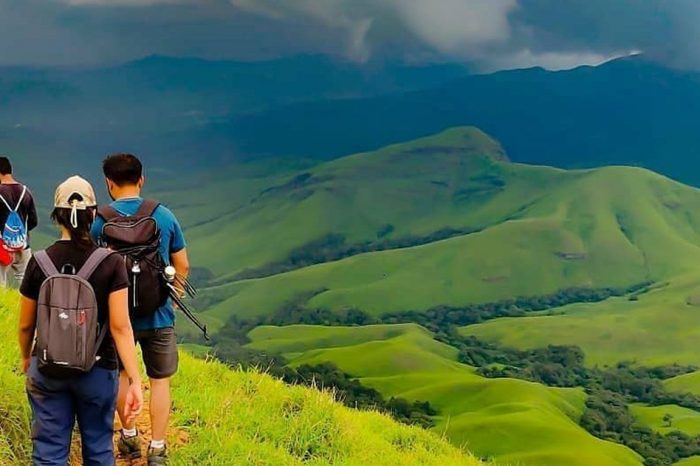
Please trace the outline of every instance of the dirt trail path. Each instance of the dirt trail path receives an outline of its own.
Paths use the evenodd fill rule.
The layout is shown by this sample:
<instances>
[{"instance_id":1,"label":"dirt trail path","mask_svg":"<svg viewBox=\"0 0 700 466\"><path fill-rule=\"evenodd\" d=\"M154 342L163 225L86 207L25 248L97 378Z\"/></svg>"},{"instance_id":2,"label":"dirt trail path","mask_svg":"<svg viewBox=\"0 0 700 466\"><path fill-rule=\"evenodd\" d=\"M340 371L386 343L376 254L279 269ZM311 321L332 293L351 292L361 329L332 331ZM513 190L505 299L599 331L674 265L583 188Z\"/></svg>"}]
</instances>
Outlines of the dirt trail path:
<instances>
[{"instance_id":1,"label":"dirt trail path","mask_svg":"<svg viewBox=\"0 0 700 466\"><path fill-rule=\"evenodd\" d=\"M151 438L150 415L149 403L150 393L148 387L144 387L144 394L145 404L144 409L137 421L137 428L141 436L143 444L143 459L132 461L121 458L117 455L116 466L147 466L146 458L148 443ZM171 425L168 435L168 442L169 448L177 448L178 445L185 445L188 441L188 437L187 433ZM80 442L77 434L74 442L72 458L70 462L70 466L82 466L80 451ZM120 425L118 418L115 418L115 433L114 437L115 445L115 454L119 455L116 448L116 443L119 437Z\"/></svg>"}]
</instances>

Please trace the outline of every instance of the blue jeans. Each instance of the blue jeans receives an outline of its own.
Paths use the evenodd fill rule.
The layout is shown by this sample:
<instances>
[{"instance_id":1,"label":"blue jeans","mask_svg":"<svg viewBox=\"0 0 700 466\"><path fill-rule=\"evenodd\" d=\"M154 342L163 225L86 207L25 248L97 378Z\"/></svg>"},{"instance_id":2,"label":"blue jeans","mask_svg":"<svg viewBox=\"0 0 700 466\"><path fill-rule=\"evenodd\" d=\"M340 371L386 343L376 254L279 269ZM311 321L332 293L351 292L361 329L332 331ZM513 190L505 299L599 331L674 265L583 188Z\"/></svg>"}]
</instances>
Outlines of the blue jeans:
<instances>
[{"instance_id":1,"label":"blue jeans","mask_svg":"<svg viewBox=\"0 0 700 466\"><path fill-rule=\"evenodd\" d=\"M37 369L36 358L33 358L27 379L27 391L33 415L32 426L33 452L33 462L35 466L66 466L70 450L73 428L77 419L82 441L83 466L114 466L115 462L113 447L113 427L118 387L118 378L117 371L96 367L88 374L68 379L56 379L44 376Z\"/></svg>"}]
</instances>

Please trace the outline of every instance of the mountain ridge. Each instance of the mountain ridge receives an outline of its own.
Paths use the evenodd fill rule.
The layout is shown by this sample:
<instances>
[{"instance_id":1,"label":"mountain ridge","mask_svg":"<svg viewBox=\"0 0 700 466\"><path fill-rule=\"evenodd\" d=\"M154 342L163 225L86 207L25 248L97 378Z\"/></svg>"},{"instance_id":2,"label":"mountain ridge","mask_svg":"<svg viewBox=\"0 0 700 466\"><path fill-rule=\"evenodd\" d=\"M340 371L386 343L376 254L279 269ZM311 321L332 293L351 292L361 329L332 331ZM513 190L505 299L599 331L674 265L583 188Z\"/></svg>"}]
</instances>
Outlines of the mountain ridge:
<instances>
[{"instance_id":1,"label":"mountain ridge","mask_svg":"<svg viewBox=\"0 0 700 466\"><path fill-rule=\"evenodd\" d=\"M274 108L260 114L234 118L217 129L228 133L237 140L243 152L266 154L303 154L326 159L374 149L403 140L409 140L455 126L470 125L477 126L501 141L513 160L526 163L578 168L612 165L640 165L688 183L700 184L693 162L700 153L700 142L691 123L700 117L696 109L700 107L700 77L697 73L666 68L639 56L615 60L595 67L584 67L555 72L532 68L459 78L434 88L364 99L338 99ZM306 140L294 135L323 134L322 138ZM264 134L277 134L275 139L266 138ZM353 127L352 136L343 129Z\"/></svg>"}]
</instances>

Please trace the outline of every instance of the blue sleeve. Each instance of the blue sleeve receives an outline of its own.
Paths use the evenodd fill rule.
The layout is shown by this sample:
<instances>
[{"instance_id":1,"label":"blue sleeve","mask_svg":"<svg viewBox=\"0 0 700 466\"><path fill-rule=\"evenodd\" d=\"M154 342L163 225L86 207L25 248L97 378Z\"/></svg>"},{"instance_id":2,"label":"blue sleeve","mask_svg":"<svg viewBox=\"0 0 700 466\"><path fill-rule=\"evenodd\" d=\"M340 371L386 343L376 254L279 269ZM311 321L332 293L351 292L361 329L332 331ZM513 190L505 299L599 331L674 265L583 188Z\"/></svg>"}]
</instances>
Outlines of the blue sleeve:
<instances>
[{"instance_id":1,"label":"blue sleeve","mask_svg":"<svg viewBox=\"0 0 700 466\"><path fill-rule=\"evenodd\" d=\"M99 244L101 239L100 237L102 232L102 229L104 225L104 220L99 216L97 216L92 226L91 230L91 234L94 240Z\"/></svg>"},{"instance_id":2,"label":"blue sleeve","mask_svg":"<svg viewBox=\"0 0 700 466\"><path fill-rule=\"evenodd\" d=\"M170 253L176 253L186 248L186 242L183 231L179 222L173 213L169 209L162 205L162 213L166 220L163 224L169 225L170 237Z\"/></svg>"}]
</instances>

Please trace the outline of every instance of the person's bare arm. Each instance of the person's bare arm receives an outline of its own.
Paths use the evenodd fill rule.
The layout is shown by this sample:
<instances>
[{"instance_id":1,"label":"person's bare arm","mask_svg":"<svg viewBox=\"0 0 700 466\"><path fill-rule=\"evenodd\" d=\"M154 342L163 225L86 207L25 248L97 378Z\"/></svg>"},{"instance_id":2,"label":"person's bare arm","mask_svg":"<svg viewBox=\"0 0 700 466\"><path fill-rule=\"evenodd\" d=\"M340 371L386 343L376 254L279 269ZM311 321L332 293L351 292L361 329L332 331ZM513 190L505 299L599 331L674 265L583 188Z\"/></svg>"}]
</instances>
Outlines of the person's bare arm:
<instances>
[{"instance_id":1,"label":"person's bare arm","mask_svg":"<svg viewBox=\"0 0 700 466\"><path fill-rule=\"evenodd\" d=\"M177 276L183 279L187 279L189 275L190 271L190 267L188 255L186 249L183 249L175 253L171 254L171 262L172 266L176 269ZM180 294L184 293L184 290L179 289Z\"/></svg>"},{"instance_id":2,"label":"person's bare arm","mask_svg":"<svg viewBox=\"0 0 700 466\"><path fill-rule=\"evenodd\" d=\"M38 217L35 203L32 193L28 193L27 221L27 229L30 231L34 230L38 225Z\"/></svg>"},{"instance_id":3,"label":"person's bare arm","mask_svg":"<svg viewBox=\"0 0 700 466\"><path fill-rule=\"evenodd\" d=\"M111 334L121 361L130 382L129 391L127 395L126 409L127 417L132 419L139 415L142 409L143 403L142 384L137 361L137 356L134 335L129 316L128 305L128 288L109 294L109 322Z\"/></svg>"},{"instance_id":4,"label":"person's bare arm","mask_svg":"<svg viewBox=\"0 0 700 466\"><path fill-rule=\"evenodd\" d=\"M21 368L25 374L29 367L33 342L35 333L36 322L37 302L26 297L22 296L20 303L19 341L21 356Z\"/></svg>"}]
</instances>

